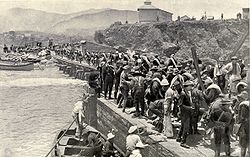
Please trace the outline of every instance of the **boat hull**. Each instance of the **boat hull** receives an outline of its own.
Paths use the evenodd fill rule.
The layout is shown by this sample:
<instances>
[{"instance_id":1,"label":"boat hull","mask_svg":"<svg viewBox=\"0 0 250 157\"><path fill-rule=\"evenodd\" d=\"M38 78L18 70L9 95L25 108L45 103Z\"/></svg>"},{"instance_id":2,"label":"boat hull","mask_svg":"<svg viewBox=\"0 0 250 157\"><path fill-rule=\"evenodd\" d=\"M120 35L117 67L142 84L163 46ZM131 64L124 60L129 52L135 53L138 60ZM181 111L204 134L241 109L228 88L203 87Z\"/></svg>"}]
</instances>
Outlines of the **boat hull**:
<instances>
[{"instance_id":1,"label":"boat hull","mask_svg":"<svg viewBox=\"0 0 250 157\"><path fill-rule=\"evenodd\" d=\"M83 133L81 142L75 136L76 129L69 129L63 137L62 136L65 132L66 130L64 129L60 130L55 139L54 140L53 145L55 145L55 146L51 153L51 157L76 157L74 156L83 157L93 157L95 152L97 151L98 152L102 150L103 144L106 139L103 134L96 130L92 127L90 126L88 126L82 131L86 133ZM89 147L88 144L88 136L89 132L94 132L100 134L100 138L99 136L100 143L97 146L93 147ZM122 157L123 157L121 154L117 153L117 156ZM58 139L60 139L60 140L57 144ZM116 145L115 148L117 148Z\"/></svg>"},{"instance_id":2,"label":"boat hull","mask_svg":"<svg viewBox=\"0 0 250 157\"><path fill-rule=\"evenodd\" d=\"M30 62L24 63L17 63L4 61L0 61L0 70L4 70L17 71L29 71L34 70L34 63L28 63Z\"/></svg>"}]
</instances>

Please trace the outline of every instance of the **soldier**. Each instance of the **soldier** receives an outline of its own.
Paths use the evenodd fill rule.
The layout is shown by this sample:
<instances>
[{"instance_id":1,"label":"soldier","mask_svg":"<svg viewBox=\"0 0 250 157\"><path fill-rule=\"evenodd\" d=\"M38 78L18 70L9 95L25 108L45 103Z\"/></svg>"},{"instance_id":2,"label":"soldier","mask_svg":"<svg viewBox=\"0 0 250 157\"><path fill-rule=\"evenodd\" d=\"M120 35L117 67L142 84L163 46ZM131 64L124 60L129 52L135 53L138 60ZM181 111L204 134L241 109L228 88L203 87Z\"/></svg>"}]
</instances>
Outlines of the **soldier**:
<instances>
[{"instance_id":1,"label":"soldier","mask_svg":"<svg viewBox=\"0 0 250 157\"><path fill-rule=\"evenodd\" d=\"M124 156L128 157L130 156L133 150L135 150L136 146L137 143L141 142L140 136L136 134L138 133L138 127L136 126L131 126L128 131L128 136L126 138L126 155Z\"/></svg>"},{"instance_id":2,"label":"soldier","mask_svg":"<svg viewBox=\"0 0 250 157\"><path fill-rule=\"evenodd\" d=\"M181 142L181 146L186 148L190 148L188 147L190 146L186 145L186 141L188 134L190 131L190 125L191 117L191 113L194 108L191 103L191 94L192 86L194 85L192 81L186 81L184 84L184 88L180 94L179 100L178 104L179 104L180 111L181 127L178 133L178 136L176 140L177 142ZM188 92L184 92L185 89Z\"/></svg>"},{"instance_id":3,"label":"soldier","mask_svg":"<svg viewBox=\"0 0 250 157\"><path fill-rule=\"evenodd\" d=\"M121 62L118 61L116 64L115 77L115 86L114 97L116 100L117 96L120 83L120 77L123 70L123 66Z\"/></svg>"},{"instance_id":4,"label":"soldier","mask_svg":"<svg viewBox=\"0 0 250 157\"><path fill-rule=\"evenodd\" d=\"M159 100L159 99L163 99L164 97L161 93L161 87L162 89L161 84L162 76L159 72L155 72L152 77L152 82L150 86L150 90L151 94L152 98L151 96L152 101Z\"/></svg>"},{"instance_id":5,"label":"soldier","mask_svg":"<svg viewBox=\"0 0 250 157\"><path fill-rule=\"evenodd\" d=\"M216 83L220 88L222 92L222 93L226 93L226 80L225 75L221 73L217 73L216 76Z\"/></svg>"},{"instance_id":6,"label":"soldier","mask_svg":"<svg viewBox=\"0 0 250 157\"><path fill-rule=\"evenodd\" d=\"M134 98L134 102L133 102L136 108L136 114L135 112L134 117L137 117L141 115L144 115L145 103L144 104L145 87L144 83L145 81L144 77L146 77L139 71L139 67L136 67L134 72L133 75L132 73L133 77L131 81L130 85L132 88L131 92ZM141 110L138 108L141 107Z\"/></svg>"},{"instance_id":7,"label":"soldier","mask_svg":"<svg viewBox=\"0 0 250 157\"><path fill-rule=\"evenodd\" d=\"M107 136L107 140L104 144L103 146L103 150L102 153L103 157L113 157L115 155L114 148L114 143L113 145L115 135L112 133L108 133Z\"/></svg>"},{"instance_id":8,"label":"soldier","mask_svg":"<svg viewBox=\"0 0 250 157\"><path fill-rule=\"evenodd\" d=\"M8 48L4 43L3 51L4 53L8 53Z\"/></svg>"},{"instance_id":9,"label":"soldier","mask_svg":"<svg viewBox=\"0 0 250 157\"><path fill-rule=\"evenodd\" d=\"M215 151L215 157L219 157L220 156L221 144L222 140L223 140L225 147L225 151L227 156L230 156L230 125L232 121L233 117L233 114L231 108L230 110L230 105L232 105L232 102L222 94L220 94L220 98L219 96L210 107L209 111L209 115L210 119L213 124L214 133Z\"/></svg>"},{"instance_id":10,"label":"soldier","mask_svg":"<svg viewBox=\"0 0 250 157\"><path fill-rule=\"evenodd\" d=\"M120 88L123 98L123 110L121 111L125 112L126 107L128 99L129 89L130 80L128 76L128 72L130 71L130 66L127 65L123 67L124 70L122 72L120 78ZM117 106L120 107L120 104Z\"/></svg>"},{"instance_id":11,"label":"soldier","mask_svg":"<svg viewBox=\"0 0 250 157\"><path fill-rule=\"evenodd\" d=\"M224 66L223 70L226 72L229 78L230 90L230 95L235 95L237 94L236 87L237 83L241 80L241 68L238 62L238 58L235 56L231 58L231 62Z\"/></svg>"},{"instance_id":12,"label":"soldier","mask_svg":"<svg viewBox=\"0 0 250 157\"><path fill-rule=\"evenodd\" d=\"M239 108L239 121L240 127L238 133L238 134L240 138L239 145L240 143L241 151L241 157L245 157L246 155L246 151L248 146L249 148L249 101L244 101L240 103ZM250 151L248 147L248 152Z\"/></svg>"},{"instance_id":13,"label":"soldier","mask_svg":"<svg viewBox=\"0 0 250 157\"><path fill-rule=\"evenodd\" d=\"M111 99L112 90L114 81L115 74L114 73L114 69L112 65L111 66L111 62L109 62L104 71L105 74L103 74L104 76L104 96L106 100L107 96L107 93L109 93L108 99Z\"/></svg>"},{"instance_id":14,"label":"soldier","mask_svg":"<svg viewBox=\"0 0 250 157\"><path fill-rule=\"evenodd\" d=\"M198 129L198 124L200 115L202 114L201 109L208 109L207 106L204 96L202 92L202 91L197 88L193 88L191 92L191 99L192 97L191 101L192 101L191 103L193 104L194 108L191 112L191 134L199 134Z\"/></svg>"},{"instance_id":15,"label":"soldier","mask_svg":"<svg viewBox=\"0 0 250 157\"><path fill-rule=\"evenodd\" d=\"M216 100L221 92L221 91L220 87L216 84L215 85L211 79L206 79L204 85L204 86L206 89L207 90L203 93L207 104L209 104Z\"/></svg>"},{"instance_id":16,"label":"soldier","mask_svg":"<svg viewBox=\"0 0 250 157\"><path fill-rule=\"evenodd\" d=\"M142 157L141 153L141 149L143 149L147 146L149 145L147 144L143 144L142 142L138 142L136 145L135 150L134 149L129 157Z\"/></svg>"},{"instance_id":17,"label":"soldier","mask_svg":"<svg viewBox=\"0 0 250 157\"><path fill-rule=\"evenodd\" d=\"M89 85L91 89L94 93L95 94L99 97L100 93L101 86L100 81L100 77L99 73L95 72L91 72L89 76Z\"/></svg>"}]
</instances>

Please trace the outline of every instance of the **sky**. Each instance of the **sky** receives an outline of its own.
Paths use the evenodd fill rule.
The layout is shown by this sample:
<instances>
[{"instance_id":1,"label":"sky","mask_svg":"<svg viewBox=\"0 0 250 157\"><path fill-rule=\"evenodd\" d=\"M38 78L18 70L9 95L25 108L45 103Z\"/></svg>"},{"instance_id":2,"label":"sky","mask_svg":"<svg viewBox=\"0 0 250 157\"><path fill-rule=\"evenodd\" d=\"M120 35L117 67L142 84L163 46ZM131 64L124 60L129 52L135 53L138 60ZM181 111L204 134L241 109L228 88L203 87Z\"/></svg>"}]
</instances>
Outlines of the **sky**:
<instances>
[{"instance_id":1,"label":"sky","mask_svg":"<svg viewBox=\"0 0 250 157\"><path fill-rule=\"evenodd\" d=\"M64 14L86 10L92 8L98 9L105 8L110 8L128 10L135 10L143 4L144 0L0 0L0 7L1 9L0 14L11 8L19 7L24 8L29 8L41 10L49 12L64 13ZM216 18L220 18L222 12L224 14L224 18L236 18L236 13L242 12L242 8L249 7L249 0L151 0L153 5L159 8L173 13L174 20L178 16L187 15L191 17L193 16L200 20L202 15L206 12L206 16L213 16Z\"/></svg>"}]
</instances>

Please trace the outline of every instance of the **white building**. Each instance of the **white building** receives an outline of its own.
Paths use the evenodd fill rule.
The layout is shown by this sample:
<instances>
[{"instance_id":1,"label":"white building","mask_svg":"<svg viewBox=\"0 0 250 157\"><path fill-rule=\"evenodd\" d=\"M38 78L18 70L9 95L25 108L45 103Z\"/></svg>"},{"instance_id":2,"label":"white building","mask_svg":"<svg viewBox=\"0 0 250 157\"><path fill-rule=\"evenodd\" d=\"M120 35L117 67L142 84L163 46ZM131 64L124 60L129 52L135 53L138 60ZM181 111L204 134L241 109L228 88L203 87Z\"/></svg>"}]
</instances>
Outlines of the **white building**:
<instances>
[{"instance_id":1,"label":"white building","mask_svg":"<svg viewBox=\"0 0 250 157\"><path fill-rule=\"evenodd\" d=\"M243 12L243 19L249 19L250 15L249 17L249 8L242 8Z\"/></svg>"},{"instance_id":2,"label":"white building","mask_svg":"<svg viewBox=\"0 0 250 157\"><path fill-rule=\"evenodd\" d=\"M168 22L172 21L172 16L173 14L169 12L162 10L152 5L151 1L150 0L146 0L144 3L144 5L138 8L139 16L139 22L143 23L152 22Z\"/></svg>"}]
</instances>

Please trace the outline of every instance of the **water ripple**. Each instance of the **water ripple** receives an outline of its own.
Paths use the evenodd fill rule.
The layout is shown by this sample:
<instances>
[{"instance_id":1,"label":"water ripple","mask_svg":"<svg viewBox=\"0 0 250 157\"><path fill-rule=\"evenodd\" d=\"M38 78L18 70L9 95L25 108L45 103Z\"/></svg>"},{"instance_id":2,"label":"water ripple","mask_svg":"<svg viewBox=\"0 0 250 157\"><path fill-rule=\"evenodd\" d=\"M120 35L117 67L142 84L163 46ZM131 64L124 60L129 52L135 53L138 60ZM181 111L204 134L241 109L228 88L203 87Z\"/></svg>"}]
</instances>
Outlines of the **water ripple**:
<instances>
[{"instance_id":1,"label":"water ripple","mask_svg":"<svg viewBox=\"0 0 250 157\"><path fill-rule=\"evenodd\" d=\"M8 151L10 152L12 157L25 157L44 156L50 148L54 138L59 129L68 125L72 121L71 112L74 103L81 99L82 93L82 85L86 82L68 78L63 75L55 68L48 68L43 71L19 72L15 72L1 71L0 76L0 92L1 90L0 99L0 126L2 126L0 132L0 156L4 156L1 153Z\"/></svg>"}]
</instances>

